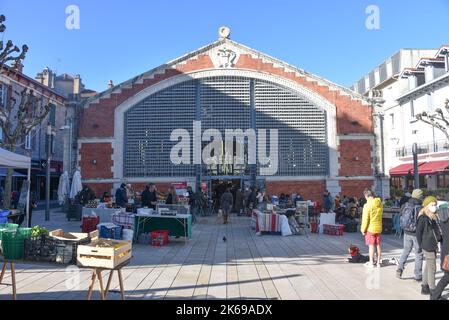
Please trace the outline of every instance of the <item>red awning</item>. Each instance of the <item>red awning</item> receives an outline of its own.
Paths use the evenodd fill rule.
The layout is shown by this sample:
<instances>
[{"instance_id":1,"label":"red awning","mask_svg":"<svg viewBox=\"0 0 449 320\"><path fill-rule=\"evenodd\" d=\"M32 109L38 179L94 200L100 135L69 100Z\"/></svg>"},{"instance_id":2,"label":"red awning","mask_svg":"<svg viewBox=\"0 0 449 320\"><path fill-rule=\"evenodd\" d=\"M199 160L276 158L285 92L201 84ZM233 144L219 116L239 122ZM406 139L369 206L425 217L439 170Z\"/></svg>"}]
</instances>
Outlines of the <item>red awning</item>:
<instances>
[{"instance_id":1,"label":"red awning","mask_svg":"<svg viewBox=\"0 0 449 320\"><path fill-rule=\"evenodd\" d=\"M443 160L439 161L433 161L427 162L423 165L419 167L419 174L436 174L440 172L445 172L445 171L449 172L448 168L449 166L449 160Z\"/></svg>"},{"instance_id":2,"label":"red awning","mask_svg":"<svg viewBox=\"0 0 449 320\"><path fill-rule=\"evenodd\" d=\"M413 171L414 165L413 163L408 163L406 164L402 164L396 167L390 169L389 172L390 176L406 176L409 174L414 174L414 169ZM420 174L421 172L421 166L425 164L425 162L420 162L419 164L418 162L419 172Z\"/></svg>"}]
</instances>

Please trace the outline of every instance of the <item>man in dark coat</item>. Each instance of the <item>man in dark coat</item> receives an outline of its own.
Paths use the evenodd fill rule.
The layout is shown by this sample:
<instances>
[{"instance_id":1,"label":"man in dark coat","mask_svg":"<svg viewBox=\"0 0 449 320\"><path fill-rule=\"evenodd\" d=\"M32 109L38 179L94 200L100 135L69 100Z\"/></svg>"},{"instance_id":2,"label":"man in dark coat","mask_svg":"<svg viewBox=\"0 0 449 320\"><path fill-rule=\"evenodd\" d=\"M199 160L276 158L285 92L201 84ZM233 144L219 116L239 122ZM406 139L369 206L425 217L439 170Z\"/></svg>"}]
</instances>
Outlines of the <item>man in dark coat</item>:
<instances>
[{"instance_id":1,"label":"man in dark coat","mask_svg":"<svg viewBox=\"0 0 449 320\"><path fill-rule=\"evenodd\" d=\"M229 188L227 188L225 194L224 192L220 199L220 204L223 214L223 218L224 224L227 224L228 222L228 218L229 214L232 209L233 203L233 198L232 193L231 193Z\"/></svg>"},{"instance_id":2,"label":"man in dark coat","mask_svg":"<svg viewBox=\"0 0 449 320\"><path fill-rule=\"evenodd\" d=\"M128 202L128 200L126 188L126 184L124 183L122 183L120 187L116 190L115 199L116 197L115 201L117 206L124 208Z\"/></svg>"},{"instance_id":3,"label":"man in dark coat","mask_svg":"<svg viewBox=\"0 0 449 320\"><path fill-rule=\"evenodd\" d=\"M142 193L142 206L154 209L156 209L156 205L158 200L157 197L155 185L151 182Z\"/></svg>"}]
</instances>

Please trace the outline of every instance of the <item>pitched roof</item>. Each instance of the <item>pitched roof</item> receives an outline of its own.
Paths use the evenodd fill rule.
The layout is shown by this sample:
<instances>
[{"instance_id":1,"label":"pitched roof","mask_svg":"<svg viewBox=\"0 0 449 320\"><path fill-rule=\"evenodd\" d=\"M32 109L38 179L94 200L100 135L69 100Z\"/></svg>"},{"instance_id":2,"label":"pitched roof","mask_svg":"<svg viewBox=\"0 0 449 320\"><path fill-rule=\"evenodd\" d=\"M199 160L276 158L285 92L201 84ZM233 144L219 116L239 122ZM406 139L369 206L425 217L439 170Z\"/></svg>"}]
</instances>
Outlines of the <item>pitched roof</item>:
<instances>
[{"instance_id":1,"label":"pitched roof","mask_svg":"<svg viewBox=\"0 0 449 320\"><path fill-rule=\"evenodd\" d=\"M222 45L234 46L243 52L262 59L271 63L275 66L283 68L288 72L292 72L306 78L310 81L315 81L320 84L327 86L330 90L339 91L352 98L366 103L367 98L345 87L313 74L275 58L237 42L226 38L223 38L215 41L198 49L168 62L160 66L147 71L102 92L87 100L86 104L94 103L101 98L108 98L110 94L120 92L122 88L128 88L133 86L137 82L143 81L144 79L153 78L156 74L161 73L168 69L172 69L177 65L185 62L200 55L204 54L213 49Z\"/></svg>"}]
</instances>

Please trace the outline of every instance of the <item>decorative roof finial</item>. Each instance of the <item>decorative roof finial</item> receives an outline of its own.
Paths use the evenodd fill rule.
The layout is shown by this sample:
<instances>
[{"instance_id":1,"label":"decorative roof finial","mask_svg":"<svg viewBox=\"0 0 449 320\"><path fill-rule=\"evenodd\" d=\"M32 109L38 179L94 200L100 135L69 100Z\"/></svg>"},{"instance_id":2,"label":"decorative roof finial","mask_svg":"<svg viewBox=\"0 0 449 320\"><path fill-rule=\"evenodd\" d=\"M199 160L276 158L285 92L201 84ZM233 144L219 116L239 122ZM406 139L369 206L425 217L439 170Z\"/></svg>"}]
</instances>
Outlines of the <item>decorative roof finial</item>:
<instances>
[{"instance_id":1,"label":"decorative roof finial","mask_svg":"<svg viewBox=\"0 0 449 320\"><path fill-rule=\"evenodd\" d=\"M230 37L230 28L226 26L223 26L219 28L219 38L222 39L229 39Z\"/></svg>"}]
</instances>

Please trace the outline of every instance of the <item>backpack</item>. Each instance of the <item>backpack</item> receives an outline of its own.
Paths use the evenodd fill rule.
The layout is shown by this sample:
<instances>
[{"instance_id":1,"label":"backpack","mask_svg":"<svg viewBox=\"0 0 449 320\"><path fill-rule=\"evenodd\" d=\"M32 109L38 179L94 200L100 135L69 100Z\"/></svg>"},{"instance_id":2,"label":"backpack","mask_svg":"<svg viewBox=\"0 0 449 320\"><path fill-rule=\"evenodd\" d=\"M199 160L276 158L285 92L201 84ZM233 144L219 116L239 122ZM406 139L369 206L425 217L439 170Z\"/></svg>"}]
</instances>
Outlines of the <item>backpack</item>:
<instances>
[{"instance_id":1,"label":"backpack","mask_svg":"<svg viewBox=\"0 0 449 320\"><path fill-rule=\"evenodd\" d=\"M417 216L420 209L420 206L408 202L403 205L403 206L401 210L400 222L400 226L404 231L411 232L416 232L417 220Z\"/></svg>"}]
</instances>

